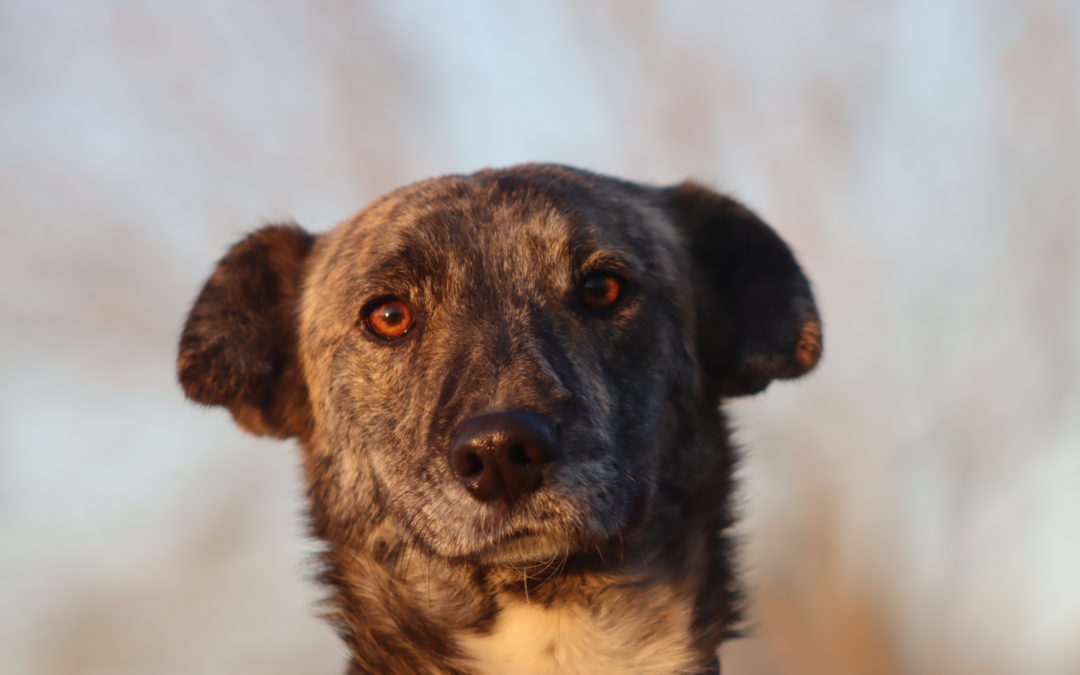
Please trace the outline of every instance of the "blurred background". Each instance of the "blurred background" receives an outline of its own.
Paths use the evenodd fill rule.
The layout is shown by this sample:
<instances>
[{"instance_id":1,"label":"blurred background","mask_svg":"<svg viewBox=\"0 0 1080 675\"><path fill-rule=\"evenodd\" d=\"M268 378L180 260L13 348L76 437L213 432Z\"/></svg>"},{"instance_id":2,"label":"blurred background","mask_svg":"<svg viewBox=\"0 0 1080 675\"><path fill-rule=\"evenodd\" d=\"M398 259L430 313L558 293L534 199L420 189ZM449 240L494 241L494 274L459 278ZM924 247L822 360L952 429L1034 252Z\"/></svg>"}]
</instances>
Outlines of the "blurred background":
<instances>
[{"instance_id":1,"label":"blurred background","mask_svg":"<svg viewBox=\"0 0 1080 675\"><path fill-rule=\"evenodd\" d=\"M2 0L0 4L0 649L0 672L9 674L339 673L344 649L316 615L321 591L310 581L297 453L292 445L247 437L222 412L187 404L173 378L174 348L188 305L226 246L267 220L290 218L321 232L390 188L428 176L533 160L559 161L642 181L669 183L693 176L747 200L784 234L814 280L826 322L826 359L811 377L729 405L745 446L741 531L754 637L724 647L724 674L1080 673L1080 2L1047 0L658 2L344 1L255 3L232 0L161 2Z\"/></svg>"}]
</instances>

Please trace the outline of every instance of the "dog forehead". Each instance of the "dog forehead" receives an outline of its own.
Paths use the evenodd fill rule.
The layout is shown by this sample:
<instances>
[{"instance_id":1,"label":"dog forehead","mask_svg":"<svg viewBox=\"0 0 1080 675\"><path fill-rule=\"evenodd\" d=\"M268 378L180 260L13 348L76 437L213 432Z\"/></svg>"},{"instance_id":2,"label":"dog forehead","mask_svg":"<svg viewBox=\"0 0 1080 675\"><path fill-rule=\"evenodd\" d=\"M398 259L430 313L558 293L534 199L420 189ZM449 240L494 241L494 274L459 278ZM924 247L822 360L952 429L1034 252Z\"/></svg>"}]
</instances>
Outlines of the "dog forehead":
<instances>
[{"instance_id":1,"label":"dog forehead","mask_svg":"<svg viewBox=\"0 0 1080 675\"><path fill-rule=\"evenodd\" d=\"M539 267L558 263L569 251L582 225L582 219L576 211L561 207L547 195L533 191L515 191L501 188L496 184L438 194L403 205L383 236L375 237L371 262L376 265L385 260L404 262L423 271L452 273L456 270L493 273L501 266L516 270L522 266Z\"/></svg>"},{"instance_id":2,"label":"dog forehead","mask_svg":"<svg viewBox=\"0 0 1080 675\"><path fill-rule=\"evenodd\" d=\"M381 275L393 277L433 275L533 275L564 268L594 253L606 253L632 266L655 255L664 236L652 225L641 200L591 175L568 171L549 173L562 167L529 166L462 176L443 177L403 188L383 197L333 232L324 248L325 268L356 279Z\"/></svg>"}]
</instances>

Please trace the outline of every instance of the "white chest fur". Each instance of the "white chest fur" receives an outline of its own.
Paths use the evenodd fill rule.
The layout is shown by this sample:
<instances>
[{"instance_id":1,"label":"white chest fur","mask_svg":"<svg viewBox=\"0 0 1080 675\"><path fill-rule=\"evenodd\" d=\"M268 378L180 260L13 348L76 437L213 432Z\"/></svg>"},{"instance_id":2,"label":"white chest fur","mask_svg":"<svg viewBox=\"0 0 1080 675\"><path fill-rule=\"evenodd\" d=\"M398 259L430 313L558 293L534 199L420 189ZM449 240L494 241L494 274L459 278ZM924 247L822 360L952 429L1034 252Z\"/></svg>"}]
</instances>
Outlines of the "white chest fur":
<instances>
[{"instance_id":1,"label":"white chest fur","mask_svg":"<svg viewBox=\"0 0 1080 675\"><path fill-rule=\"evenodd\" d=\"M503 607L491 632L483 635L461 635L458 642L471 658L470 667L484 675L594 675L606 673L633 673L641 675L668 675L681 672L695 672L699 666L696 655L689 647L689 613L683 609L668 607L659 616L649 611L618 613L573 606L564 606L546 609L538 605L513 601Z\"/></svg>"}]
</instances>

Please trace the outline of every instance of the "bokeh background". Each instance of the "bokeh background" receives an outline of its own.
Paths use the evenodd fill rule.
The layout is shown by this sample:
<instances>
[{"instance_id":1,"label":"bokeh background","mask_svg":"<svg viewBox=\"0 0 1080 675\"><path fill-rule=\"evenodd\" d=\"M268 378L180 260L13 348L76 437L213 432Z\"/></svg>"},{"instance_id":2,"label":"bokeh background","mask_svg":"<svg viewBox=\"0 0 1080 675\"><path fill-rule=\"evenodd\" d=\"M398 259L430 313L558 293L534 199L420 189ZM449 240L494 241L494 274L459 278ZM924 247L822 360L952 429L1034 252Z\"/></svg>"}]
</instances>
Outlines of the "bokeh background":
<instances>
[{"instance_id":1,"label":"bokeh background","mask_svg":"<svg viewBox=\"0 0 1080 675\"><path fill-rule=\"evenodd\" d=\"M321 592L310 582L297 454L291 445L246 437L223 413L186 404L173 379L174 348L183 316L213 263L230 243L267 220L292 218L322 231L392 187L424 177L531 160L560 161L643 181L703 180L747 200L784 234L814 279L826 322L827 357L814 376L729 405L747 449L741 500L744 562L754 596L751 639L730 643L723 652L725 674L1080 674L1080 14L1072 0L917 0L889 3L844 0L455 2L244 2L236 0L165 2L1 0L0 16L0 672L7 674L338 673L345 657L334 635L315 617Z\"/></svg>"}]
</instances>

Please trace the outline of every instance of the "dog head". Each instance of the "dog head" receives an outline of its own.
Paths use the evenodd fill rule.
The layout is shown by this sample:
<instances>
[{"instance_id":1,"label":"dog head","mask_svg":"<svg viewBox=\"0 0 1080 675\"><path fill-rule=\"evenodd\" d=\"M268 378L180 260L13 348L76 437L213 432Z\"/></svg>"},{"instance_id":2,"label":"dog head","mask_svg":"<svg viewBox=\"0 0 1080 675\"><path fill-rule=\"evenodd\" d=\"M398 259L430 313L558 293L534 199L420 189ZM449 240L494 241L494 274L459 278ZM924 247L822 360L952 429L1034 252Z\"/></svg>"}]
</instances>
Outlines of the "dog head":
<instances>
[{"instance_id":1,"label":"dog head","mask_svg":"<svg viewBox=\"0 0 1080 675\"><path fill-rule=\"evenodd\" d=\"M788 248L768 226L737 202L692 183L658 189L558 166L528 165L427 181L395 191L327 234L313 236L294 226L271 226L255 232L229 250L199 295L182 334L178 366L180 381L190 399L228 408L240 426L254 433L302 439L315 514L342 546L363 538L372 523L390 520L414 543L439 556L498 564L542 560L558 553L597 548L633 532L655 507L659 487L669 483L690 491L718 470L717 436L725 433L716 411L720 397L760 392L774 379L797 377L814 367L821 353L820 325L809 285Z\"/></svg>"}]
</instances>

